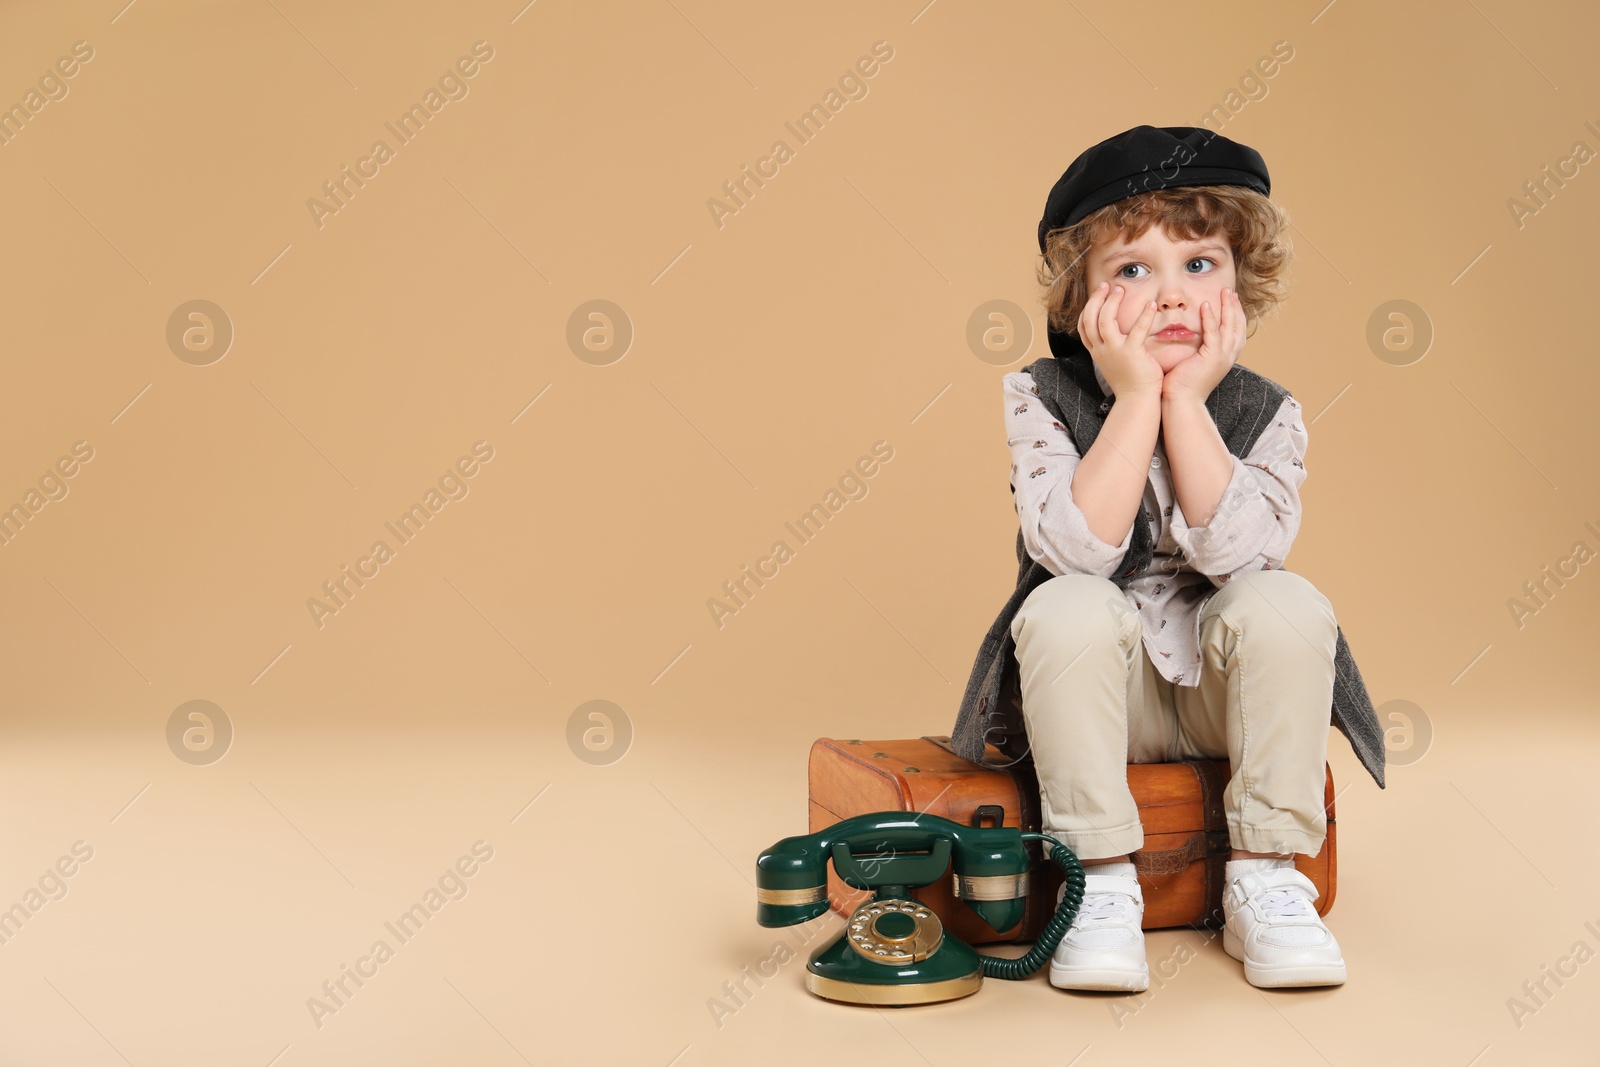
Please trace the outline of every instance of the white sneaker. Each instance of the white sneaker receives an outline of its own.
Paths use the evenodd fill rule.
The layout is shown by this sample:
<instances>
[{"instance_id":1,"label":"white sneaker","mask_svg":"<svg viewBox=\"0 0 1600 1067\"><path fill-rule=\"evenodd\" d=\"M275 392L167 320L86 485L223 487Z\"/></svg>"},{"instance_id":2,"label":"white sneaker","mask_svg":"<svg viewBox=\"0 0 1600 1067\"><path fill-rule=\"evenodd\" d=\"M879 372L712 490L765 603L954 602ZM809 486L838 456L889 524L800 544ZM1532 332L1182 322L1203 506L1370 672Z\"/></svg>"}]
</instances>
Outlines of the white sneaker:
<instances>
[{"instance_id":1,"label":"white sneaker","mask_svg":"<svg viewBox=\"0 0 1600 1067\"><path fill-rule=\"evenodd\" d=\"M1243 962L1246 979L1256 987L1285 987L1339 985L1346 981L1346 968L1338 942L1323 923L1311 903L1320 895L1311 880L1292 866L1247 874L1230 882L1224 893L1224 949L1230 956Z\"/></svg>"},{"instance_id":2,"label":"white sneaker","mask_svg":"<svg viewBox=\"0 0 1600 1067\"><path fill-rule=\"evenodd\" d=\"M1053 956L1049 976L1050 983L1058 988L1139 992L1148 989L1149 977L1142 926L1143 908L1142 890L1136 876L1086 874L1084 900ZM1064 883L1057 895L1058 908L1066 890Z\"/></svg>"}]
</instances>

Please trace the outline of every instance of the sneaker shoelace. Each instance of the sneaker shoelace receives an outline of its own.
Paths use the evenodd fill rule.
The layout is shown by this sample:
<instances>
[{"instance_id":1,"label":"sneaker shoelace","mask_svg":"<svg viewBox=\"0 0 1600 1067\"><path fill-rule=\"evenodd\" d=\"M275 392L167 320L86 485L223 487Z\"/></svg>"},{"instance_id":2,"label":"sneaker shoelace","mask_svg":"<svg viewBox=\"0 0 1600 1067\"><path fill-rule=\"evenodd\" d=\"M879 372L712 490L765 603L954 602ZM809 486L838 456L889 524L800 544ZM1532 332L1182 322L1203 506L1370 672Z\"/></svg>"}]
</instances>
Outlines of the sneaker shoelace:
<instances>
[{"instance_id":1,"label":"sneaker shoelace","mask_svg":"<svg viewBox=\"0 0 1600 1067\"><path fill-rule=\"evenodd\" d=\"M1110 892L1085 894L1078 913L1079 920L1086 925L1092 923L1104 921L1123 921L1125 917L1125 907L1129 899L1125 894Z\"/></svg>"},{"instance_id":2,"label":"sneaker shoelace","mask_svg":"<svg viewBox=\"0 0 1600 1067\"><path fill-rule=\"evenodd\" d=\"M1259 902L1263 916L1269 918L1310 918L1315 914L1303 892L1293 888L1276 888L1262 891Z\"/></svg>"}]
</instances>

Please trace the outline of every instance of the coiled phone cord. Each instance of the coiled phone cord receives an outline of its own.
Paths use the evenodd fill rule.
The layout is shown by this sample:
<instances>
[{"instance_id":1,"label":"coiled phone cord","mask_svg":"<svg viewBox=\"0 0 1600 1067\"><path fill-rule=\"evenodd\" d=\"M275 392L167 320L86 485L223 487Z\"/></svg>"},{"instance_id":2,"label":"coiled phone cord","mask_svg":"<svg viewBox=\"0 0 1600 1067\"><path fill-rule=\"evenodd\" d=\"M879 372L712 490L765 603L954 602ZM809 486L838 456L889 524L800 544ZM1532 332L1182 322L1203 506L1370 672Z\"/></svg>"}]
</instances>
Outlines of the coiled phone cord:
<instances>
[{"instance_id":1,"label":"coiled phone cord","mask_svg":"<svg viewBox=\"0 0 1600 1067\"><path fill-rule=\"evenodd\" d=\"M1085 889L1085 873L1079 860L1067 846L1044 833L1023 832L1022 836L1025 841L1049 842L1053 847L1049 851L1049 857L1064 875L1066 890L1057 909L1027 953L1016 959L979 954L983 976L1011 980L1023 979L1037 971L1049 960L1072 923L1081 904Z\"/></svg>"}]
</instances>

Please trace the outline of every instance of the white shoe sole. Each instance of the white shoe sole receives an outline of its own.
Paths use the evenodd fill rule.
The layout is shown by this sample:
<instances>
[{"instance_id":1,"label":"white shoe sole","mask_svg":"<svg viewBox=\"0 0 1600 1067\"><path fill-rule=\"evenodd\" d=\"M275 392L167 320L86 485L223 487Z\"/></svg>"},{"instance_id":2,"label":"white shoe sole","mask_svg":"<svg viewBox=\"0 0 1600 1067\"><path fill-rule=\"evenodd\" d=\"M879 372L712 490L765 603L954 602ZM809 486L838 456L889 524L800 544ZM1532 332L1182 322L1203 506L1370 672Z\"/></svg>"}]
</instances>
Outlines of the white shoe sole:
<instances>
[{"instance_id":1,"label":"white shoe sole","mask_svg":"<svg viewBox=\"0 0 1600 1067\"><path fill-rule=\"evenodd\" d=\"M1260 964L1246 958L1241 942L1231 930L1224 928L1223 946L1228 955L1243 963L1246 978L1253 986L1268 988L1342 985L1346 980L1346 967L1342 958L1333 963L1306 963Z\"/></svg>"},{"instance_id":2,"label":"white shoe sole","mask_svg":"<svg viewBox=\"0 0 1600 1067\"><path fill-rule=\"evenodd\" d=\"M1052 963L1049 975L1050 984L1059 988L1070 989L1138 992L1145 991L1149 985L1149 972L1147 964L1141 964L1140 971L1106 968L1062 968Z\"/></svg>"}]
</instances>

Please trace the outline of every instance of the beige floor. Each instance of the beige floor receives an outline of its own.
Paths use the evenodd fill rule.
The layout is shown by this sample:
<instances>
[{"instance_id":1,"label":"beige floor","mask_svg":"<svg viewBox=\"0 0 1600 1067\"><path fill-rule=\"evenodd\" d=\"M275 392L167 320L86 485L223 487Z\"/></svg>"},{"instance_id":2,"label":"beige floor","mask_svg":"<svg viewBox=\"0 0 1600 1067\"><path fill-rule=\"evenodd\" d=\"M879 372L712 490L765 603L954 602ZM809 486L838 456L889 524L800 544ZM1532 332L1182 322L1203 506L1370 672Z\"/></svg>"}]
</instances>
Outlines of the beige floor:
<instances>
[{"instance_id":1,"label":"beige floor","mask_svg":"<svg viewBox=\"0 0 1600 1067\"><path fill-rule=\"evenodd\" d=\"M883 1064L975 1064L1014 1054L1036 1063L1228 1062L1238 1043L1261 1045L1281 1064L1593 1064L1600 966L1561 959L1600 946L1600 863L1591 847L1596 805L1588 774L1599 735L1591 719L1572 717L1570 734L1517 734L1490 745L1485 720L1462 719L1415 765L1393 768L1386 792L1365 780L1337 734L1332 747L1341 833L1338 900L1327 920L1344 944L1351 979L1339 990L1255 991L1218 945L1191 929L1151 932L1148 957L1163 979L1139 997L1055 991L1040 974L1019 984L990 980L976 996L947 1005L889 1010L831 1005L802 991L804 959L840 926L833 915L793 930L765 930L754 924L753 859L778 837L803 830L805 745L798 725L726 740L717 751L644 730L621 761L587 767L545 734L273 734L270 724L244 726L227 757L205 768L184 765L146 737L62 733L6 743L0 789L7 818L0 903L21 902L41 877L53 894L0 949L0 988L9 1018L0 1033L0 1062L8 1064L721 1064L813 1062L841 1056ZM393 951L319 1023L308 1002L383 940ZM1546 966L1578 971L1518 1026L1506 1004ZM424 895L474 846L485 859L431 903ZM403 942L387 926L417 901L437 910ZM735 999L725 989L771 959L779 972ZM65 896L45 872L66 855Z\"/></svg>"}]
</instances>

